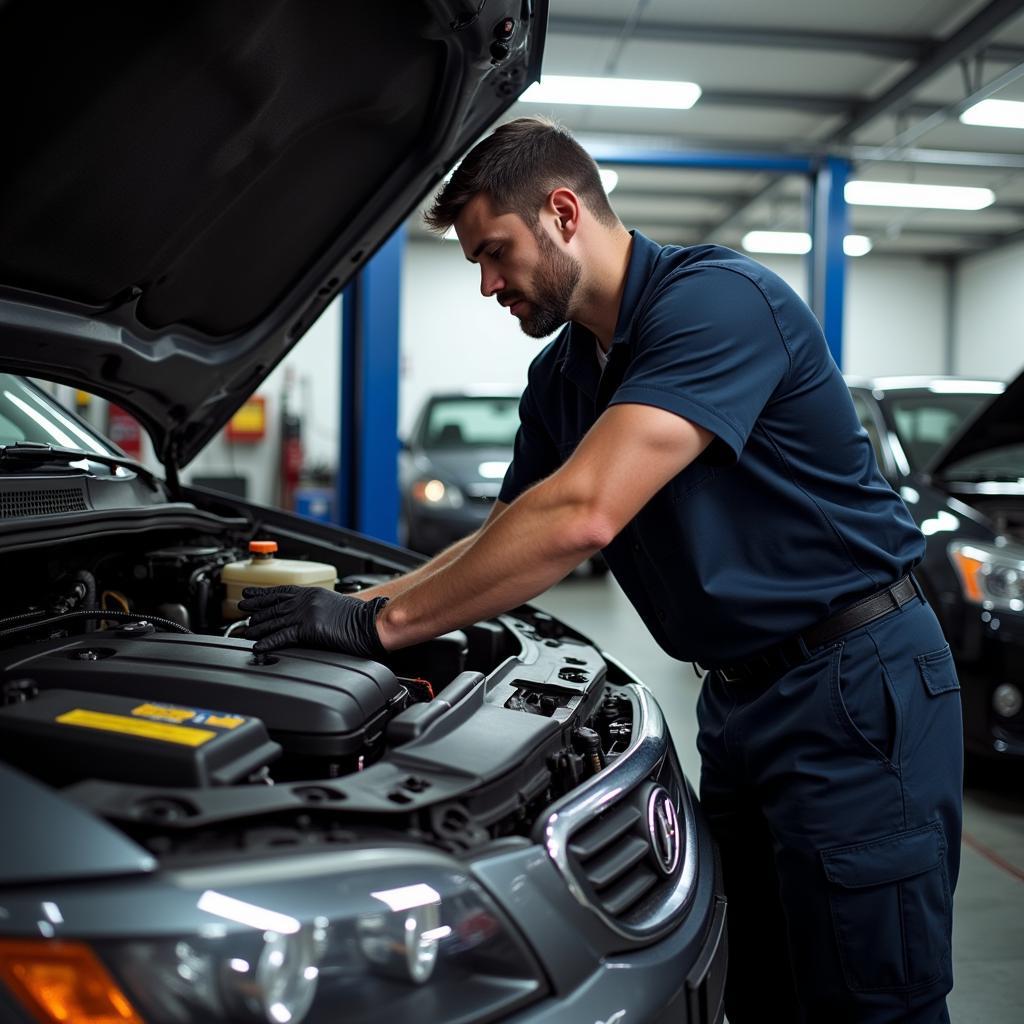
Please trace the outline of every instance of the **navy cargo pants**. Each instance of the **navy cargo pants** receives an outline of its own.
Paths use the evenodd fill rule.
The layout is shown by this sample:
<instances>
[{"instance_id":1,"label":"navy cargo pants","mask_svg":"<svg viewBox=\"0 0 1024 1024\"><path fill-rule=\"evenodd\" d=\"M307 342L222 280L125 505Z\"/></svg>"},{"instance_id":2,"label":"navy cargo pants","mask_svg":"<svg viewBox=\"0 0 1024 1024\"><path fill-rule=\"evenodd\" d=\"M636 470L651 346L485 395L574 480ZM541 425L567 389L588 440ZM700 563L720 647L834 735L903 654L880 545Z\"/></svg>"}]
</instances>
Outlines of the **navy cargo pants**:
<instances>
[{"instance_id":1,"label":"navy cargo pants","mask_svg":"<svg viewBox=\"0 0 1024 1024\"><path fill-rule=\"evenodd\" d=\"M948 1022L945 997L952 986L951 949L952 896L958 874L962 807L962 738L959 687L950 652L930 607L916 598L901 609L847 635L768 685L726 683L714 672L705 679L698 705L702 805L721 851L728 907L730 957L725 1006L731 1024L771 1021L819 1024Z\"/></svg>"}]
</instances>

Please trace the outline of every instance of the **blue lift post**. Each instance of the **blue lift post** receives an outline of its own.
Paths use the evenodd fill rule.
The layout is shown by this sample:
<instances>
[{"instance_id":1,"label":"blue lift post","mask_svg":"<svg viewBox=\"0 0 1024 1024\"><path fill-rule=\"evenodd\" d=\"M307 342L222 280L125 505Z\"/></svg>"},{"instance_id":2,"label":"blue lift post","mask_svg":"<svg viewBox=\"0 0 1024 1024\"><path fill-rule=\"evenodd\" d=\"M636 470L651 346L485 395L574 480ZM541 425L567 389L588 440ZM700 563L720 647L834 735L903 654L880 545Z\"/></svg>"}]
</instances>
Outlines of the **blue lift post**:
<instances>
[{"instance_id":1,"label":"blue lift post","mask_svg":"<svg viewBox=\"0 0 1024 1024\"><path fill-rule=\"evenodd\" d=\"M846 268L844 243L849 221L844 192L851 168L848 160L828 156L821 161L812 179L811 196L811 226L812 244L809 269L809 291L812 309L821 324L830 350L838 367L843 368L843 326Z\"/></svg>"},{"instance_id":2,"label":"blue lift post","mask_svg":"<svg viewBox=\"0 0 1024 1024\"><path fill-rule=\"evenodd\" d=\"M339 450L336 510L338 524L390 543L396 543L399 508L398 473L398 401L401 262L405 244L406 229L400 226L343 292L341 315L341 372Z\"/></svg>"}]
</instances>

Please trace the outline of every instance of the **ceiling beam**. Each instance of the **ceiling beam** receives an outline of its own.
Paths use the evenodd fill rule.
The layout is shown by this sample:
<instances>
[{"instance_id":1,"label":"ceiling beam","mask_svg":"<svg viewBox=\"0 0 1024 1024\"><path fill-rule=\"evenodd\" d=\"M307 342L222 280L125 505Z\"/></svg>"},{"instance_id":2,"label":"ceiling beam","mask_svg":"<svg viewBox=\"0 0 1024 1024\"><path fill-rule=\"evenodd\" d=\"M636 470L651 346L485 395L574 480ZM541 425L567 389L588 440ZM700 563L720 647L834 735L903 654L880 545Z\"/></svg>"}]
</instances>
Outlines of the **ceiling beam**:
<instances>
[{"instance_id":1,"label":"ceiling beam","mask_svg":"<svg viewBox=\"0 0 1024 1024\"><path fill-rule=\"evenodd\" d=\"M879 116L899 108L902 101L927 81L956 61L979 51L987 40L1010 20L1024 11L1024 0L991 0L983 9L958 30L944 40L931 43L927 52L918 62L912 70L873 101L856 103L845 120L824 142L825 147L834 149L837 145L848 143L853 134ZM708 232L708 238L727 228L742 217L748 204L740 204ZM763 198L776 188L774 181L749 202ZM880 155L879 160L894 159L890 151Z\"/></svg>"},{"instance_id":2,"label":"ceiling beam","mask_svg":"<svg viewBox=\"0 0 1024 1024\"><path fill-rule=\"evenodd\" d=\"M970 56L983 48L986 40L1024 10L1024 0L991 0L983 9L958 30L944 40L932 43L928 52L911 71L874 100L857 105L845 122L829 137L829 142L847 141L857 131L878 117L893 110L916 89L960 59Z\"/></svg>"},{"instance_id":3,"label":"ceiling beam","mask_svg":"<svg viewBox=\"0 0 1024 1024\"><path fill-rule=\"evenodd\" d=\"M631 38L660 42L796 49L800 50L853 53L895 60L923 61L936 43L930 38L767 28L745 28L732 25L714 25L642 20L632 28ZM619 38L624 27L621 19L552 15L548 21L548 32L594 38ZM1024 59L1024 48L998 45L986 49L987 59L1014 64Z\"/></svg>"}]
</instances>

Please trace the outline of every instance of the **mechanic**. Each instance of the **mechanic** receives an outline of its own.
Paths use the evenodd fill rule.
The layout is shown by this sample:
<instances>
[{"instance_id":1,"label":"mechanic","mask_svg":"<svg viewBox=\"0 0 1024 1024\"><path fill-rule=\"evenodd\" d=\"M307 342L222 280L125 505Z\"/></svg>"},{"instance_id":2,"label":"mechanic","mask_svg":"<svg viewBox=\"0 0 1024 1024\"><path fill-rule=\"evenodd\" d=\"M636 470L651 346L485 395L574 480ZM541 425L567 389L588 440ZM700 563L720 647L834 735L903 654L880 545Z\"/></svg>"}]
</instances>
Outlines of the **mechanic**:
<instances>
[{"instance_id":1,"label":"mechanic","mask_svg":"<svg viewBox=\"0 0 1024 1024\"><path fill-rule=\"evenodd\" d=\"M502 125L473 149L440 192L425 219L438 232L453 224L467 260L480 266L482 295L496 298L533 338L561 329L530 366L514 456L495 507L484 527L412 573L353 598L320 589L249 590L243 604L258 651L294 644L324 646L372 657L503 612L539 595L599 549L658 643L672 656L707 667L698 703L701 802L721 851L728 906L730 956L726 1003L729 1021L947 1022L945 996L952 986L950 933L960 847L962 744L958 682L939 624L910 574L925 545L902 502L881 476L843 380L811 311L777 275L743 255L718 246L665 247L624 228L610 207L593 161L563 128L544 119L526 118Z\"/></svg>"}]
</instances>

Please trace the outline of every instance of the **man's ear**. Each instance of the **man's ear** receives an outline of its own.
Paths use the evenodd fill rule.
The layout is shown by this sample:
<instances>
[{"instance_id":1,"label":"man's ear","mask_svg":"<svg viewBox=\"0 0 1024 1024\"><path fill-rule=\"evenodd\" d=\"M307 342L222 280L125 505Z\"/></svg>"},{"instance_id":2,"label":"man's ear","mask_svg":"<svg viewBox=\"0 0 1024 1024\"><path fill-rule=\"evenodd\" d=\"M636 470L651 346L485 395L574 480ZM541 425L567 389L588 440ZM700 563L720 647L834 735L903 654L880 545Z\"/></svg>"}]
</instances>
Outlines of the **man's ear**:
<instances>
[{"instance_id":1,"label":"man's ear","mask_svg":"<svg viewBox=\"0 0 1024 1024\"><path fill-rule=\"evenodd\" d=\"M579 227L582 205L578 196L570 189L563 186L551 192L548 197L545 211L553 220L555 229L566 243L570 241L575 234Z\"/></svg>"}]
</instances>

